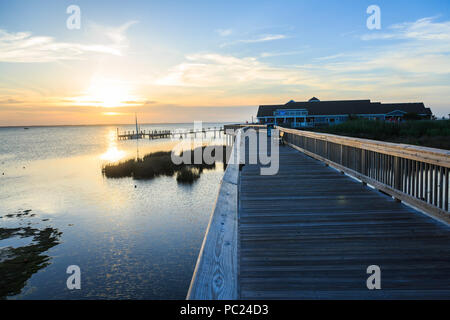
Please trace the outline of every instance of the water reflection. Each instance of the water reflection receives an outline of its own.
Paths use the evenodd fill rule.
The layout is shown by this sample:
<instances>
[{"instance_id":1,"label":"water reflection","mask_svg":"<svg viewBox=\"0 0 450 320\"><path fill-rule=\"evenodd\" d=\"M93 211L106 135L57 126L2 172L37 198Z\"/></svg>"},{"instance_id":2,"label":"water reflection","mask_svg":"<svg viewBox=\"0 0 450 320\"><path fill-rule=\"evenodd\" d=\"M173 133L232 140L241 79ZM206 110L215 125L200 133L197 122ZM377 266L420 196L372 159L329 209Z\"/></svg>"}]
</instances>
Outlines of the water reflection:
<instances>
[{"instance_id":1,"label":"water reflection","mask_svg":"<svg viewBox=\"0 0 450 320\"><path fill-rule=\"evenodd\" d=\"M104 160L111 162L116 162L124 158L126 154L126 152L124 151L118 150L117 146L110 146L108 150L103 154L101 155L101 159Z\"/></svg>"},{"instance_id":2,"label":"water reflection","mask_svg":"<svg viewBox=\"0 0 450 320\"><path fill-rule=\"evenodd\" d=\"M17 288L5 283L4 271L0 271L0 289L8 288L8 299L116 299L120 298L137 299L181 299L185 298L223 173L223 166L219 162L214 170L205 170L195 183L186 185L178 183L174 176L161 176L156 179L106 179L101 173L102 166L126 153L117 163L136 158L137 140L115 141L115 127L96 126L78 127L54 127L33 128L33 135L15 128L0 129L0 154L7 154L11 156L0 156L0 217L0 229L10 234L0 242L0 247L7 247L31 249L30 245L35 245L39 237L50 246L56 243L54 238L45 232L45 228L51 228L57 232L63 232L56 245L46 251L43 245L36 247L39 256L48 256L46 263L51 263L37 272L31 273L39 268L32 264ZM151 140L142 138L139 142L139 160L149 153L172 150L179 142L168 139ZM66 286L66 267L72 264L80 265L83 275L83 290L68 290ZM33 208L27 218L21 221L18 217L5 217L22 209ZM146 127L153 130L176 130L175 125L163 127ZM34 231L32 236L26 237L25 230ZM14 228L21 228L20 234L12 233ZM14 295L25 284L18 295Z\"/></svg>"},{"instance_id":3,"label":"water reflection","mask_svg":"<svg viewBox=\"0 0 450 320\"><path fill-rule=\"evenodd\" d=\"M122 159L126 156L126 152L122 150L119 150L117 146L117 142L116 133L112 130L111 129L108 133L108 150L100 156L101 159L107 161L112 162L116 162Z\"/></svg>"}]
</instances>

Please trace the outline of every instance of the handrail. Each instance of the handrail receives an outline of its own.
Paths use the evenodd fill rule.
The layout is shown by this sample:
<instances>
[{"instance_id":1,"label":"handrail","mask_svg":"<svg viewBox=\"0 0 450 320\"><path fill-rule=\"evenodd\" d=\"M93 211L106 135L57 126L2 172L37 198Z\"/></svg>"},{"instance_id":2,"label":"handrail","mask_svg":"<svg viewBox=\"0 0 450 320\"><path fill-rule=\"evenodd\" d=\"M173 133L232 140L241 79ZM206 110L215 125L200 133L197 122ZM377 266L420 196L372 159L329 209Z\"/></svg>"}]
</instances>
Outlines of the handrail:
<instances>
[{"instance_id":1,"label":"handrail","mask_svg":"<svg viewBox=\"0 0 450 320\"><path fill-rule=\"evenodd\" d=\"M450 168L450 151L441 149L404 144L400 144L380 141L329 134L280 127L276 127L282 132L297 134L301 134L303 136L341 144L349 146L396 156L428 163Z\"/></svg>"},{"instance_id":2,"label":"handrail","mask_svg":"<svg viewBox=\"0 0 450 320\"><path fill-rule=\"evenodd\" d=\"M266 128L266 125L256 124L226 124L228 125L224 125L224 129L225 133L227 130L236 130L246 128L256 128L254 129Z\"/></svg>"},{"instance_id":3,"label":"handrail","mask_svg":"<svg viewBox=\"0 0 450 320\"><path fill-rule=\"evenodd\" d=\"M369 184L401 201L408 203L434 216L450 221L449 208L449 193L450 151L440 149L393 143L300 130L277 127L283 134L283 140L289 145L303 152Z\"/></svg>"},{"instance_id":4,"label":"handrail","mask_svg":"<svg viewBox=\"0 0 450 320\"><path fill-rule=\"evenodd\" d=\"M234 143L233 148L220 187L214 210L211 216L202 245L191 282L187 296L187 300L234 300L238 299L238 287L237 234L238 187L239 171L239 154L236 149L242 144L241 137L242 128L236 131L233 137Z\"/></svg>"}]
</instances>

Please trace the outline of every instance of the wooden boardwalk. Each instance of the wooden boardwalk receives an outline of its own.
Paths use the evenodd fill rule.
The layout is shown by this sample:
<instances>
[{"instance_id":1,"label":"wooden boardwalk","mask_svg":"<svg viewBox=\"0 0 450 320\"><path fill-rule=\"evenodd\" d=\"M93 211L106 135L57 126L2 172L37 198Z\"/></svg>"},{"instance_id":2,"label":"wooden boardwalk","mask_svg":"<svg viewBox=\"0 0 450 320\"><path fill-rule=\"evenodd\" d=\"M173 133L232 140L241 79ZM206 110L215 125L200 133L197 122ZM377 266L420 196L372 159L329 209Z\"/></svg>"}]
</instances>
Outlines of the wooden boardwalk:
<instances>
[{"instance_id":1,"label":"wooden boardwalk","mask_svg":"<svg viewBox=\"0 0 450 320\"><path fill-rule=\"evenodd\" d=\"M411 208L317 161L290 147L280 147L280 169L278 174L273 176L260 176L259 165L245 165L240 173L238 212L238 296L242 299L367 299L373 298L390 299L450 299L450 227ZM378 265L381 269L381 290L368 290L366 284L369 274L365 271L369 265Z\"/></svg>"}]
</instances>

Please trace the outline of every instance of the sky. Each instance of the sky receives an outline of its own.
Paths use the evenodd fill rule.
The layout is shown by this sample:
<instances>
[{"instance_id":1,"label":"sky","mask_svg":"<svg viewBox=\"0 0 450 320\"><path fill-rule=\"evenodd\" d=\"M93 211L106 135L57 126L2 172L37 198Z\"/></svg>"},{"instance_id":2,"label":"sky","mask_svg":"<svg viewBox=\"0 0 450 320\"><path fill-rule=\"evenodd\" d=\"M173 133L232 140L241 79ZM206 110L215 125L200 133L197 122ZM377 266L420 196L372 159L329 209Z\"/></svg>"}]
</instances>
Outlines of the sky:
<instances>
[{"instance_id":1,"label":"sky","mask_svg":"<svg viewBox=\"0 0 450 320\"><path fill-rule=\"evenodd\" d=\"M316 1L249 1L172 1L120 1L64 0L16 1L0 0L0 126L99 124L132 123L136 112L142 123L165 123L201 121L251 121L259 104L282 104L290 100L305 101L314 96L322 100L369 99L381 102L424 102L438 118L450 114L450 1L380 1L328 0ZM380 8L380 29L368 28L367 21L374 13L366 11L371 4ZM74 4L80 9L79 20L72 10L66 11Z\"/></svg>"}]
</instances>

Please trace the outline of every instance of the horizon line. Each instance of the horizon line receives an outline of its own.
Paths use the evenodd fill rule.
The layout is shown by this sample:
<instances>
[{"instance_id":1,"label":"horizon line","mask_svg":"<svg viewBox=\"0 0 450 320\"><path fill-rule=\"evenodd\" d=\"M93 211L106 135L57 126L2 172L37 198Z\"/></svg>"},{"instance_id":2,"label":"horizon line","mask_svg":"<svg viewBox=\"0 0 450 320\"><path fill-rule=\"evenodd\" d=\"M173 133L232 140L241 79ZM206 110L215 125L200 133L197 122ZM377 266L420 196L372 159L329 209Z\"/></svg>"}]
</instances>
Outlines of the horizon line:
<instances>
[{"instance_id":1,"label":"horizon line","mask_svg":"<svg viewBox=\"0 0 450 320\"><path fill-rule=\"evenodd\" d=\"M118 126L135 125L132 123L116 123L112 124L62 124L34 125L5 125L7 126L0 125L0 128L23 128L28 127L26 128L37 127L64 127L87 126ZM188 124L196 122L194 121L190 122L168 122L146 123L139 123L139 125L153 125L176 124ZM241 123L238 121L202 121L200 122L207 123L219 123L223 124L236 123Z\"/></svg>"}]
</instances>

